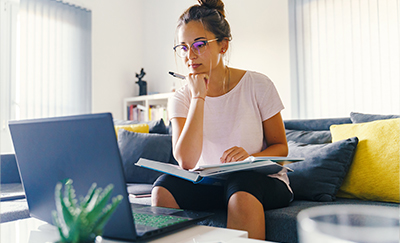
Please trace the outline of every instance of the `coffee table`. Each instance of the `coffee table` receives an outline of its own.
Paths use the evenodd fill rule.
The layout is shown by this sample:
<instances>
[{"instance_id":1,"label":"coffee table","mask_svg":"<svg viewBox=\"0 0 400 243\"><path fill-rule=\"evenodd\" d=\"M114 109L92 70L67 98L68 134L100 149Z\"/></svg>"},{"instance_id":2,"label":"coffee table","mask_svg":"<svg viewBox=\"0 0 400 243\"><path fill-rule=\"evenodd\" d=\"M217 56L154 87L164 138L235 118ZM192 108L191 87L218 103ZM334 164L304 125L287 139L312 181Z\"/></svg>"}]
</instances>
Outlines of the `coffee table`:
<instances>
[{"instance_id":1,"label":"coffee table","mask_svg":"<svg viewBox=\"0 0 400 243\"><path fill-rule=\"evenodd\" d=\"M49 242L56 242L59 238L56 227L45 222L34 218L29 218L0 224L0 242L38 243ZM193 225L151 240L146 242L156 243L175 242L183 243L204 242L231 242L240 242L245 241L249 234L245 231L211 227L207 226ZM100 243L121 243L124 241L118 241L105 239L101 239Z\"/></svg>"}]
</instances>

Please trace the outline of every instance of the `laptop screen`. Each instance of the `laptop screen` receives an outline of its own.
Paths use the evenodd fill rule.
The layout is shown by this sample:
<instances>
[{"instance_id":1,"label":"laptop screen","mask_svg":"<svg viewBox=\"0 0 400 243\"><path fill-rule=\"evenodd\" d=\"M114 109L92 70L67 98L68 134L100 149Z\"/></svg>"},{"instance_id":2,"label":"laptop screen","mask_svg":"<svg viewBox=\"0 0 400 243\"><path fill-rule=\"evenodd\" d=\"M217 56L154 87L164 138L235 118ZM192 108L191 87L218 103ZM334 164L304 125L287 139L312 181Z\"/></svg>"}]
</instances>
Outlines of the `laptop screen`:
<instances>
[{"instance_id":1,"label":"laptop screen","mask_svg":"<svg viewBox=\"0 0 400 243\"><path fill-rule=\"evenodd\" d=\"M119 150L113 125L112 115L108 113L96 114L18 121L11 121L9 125L19 168L27 199L31 216L53 224L51 213L55 208L54 192L57 182L62 182L69 178L73 180L73 185L77 196L85 196L93 182L103 189L110 184L114 185L112 196L122 195L124 199L108 222L104 229L103 236L113 238L129 240L137 239L131 212Z\"/></svg>"}]
</instances>

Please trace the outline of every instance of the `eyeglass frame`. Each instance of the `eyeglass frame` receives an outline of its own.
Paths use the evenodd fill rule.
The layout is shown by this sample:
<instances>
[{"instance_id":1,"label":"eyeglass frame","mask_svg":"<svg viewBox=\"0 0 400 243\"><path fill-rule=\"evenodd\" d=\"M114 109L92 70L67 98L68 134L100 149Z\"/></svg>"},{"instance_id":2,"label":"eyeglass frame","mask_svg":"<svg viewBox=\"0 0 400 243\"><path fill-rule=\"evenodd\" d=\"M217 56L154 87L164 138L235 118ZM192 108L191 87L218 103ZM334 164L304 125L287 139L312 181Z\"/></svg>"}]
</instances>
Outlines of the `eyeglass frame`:
<instances>
[{"instance_id":1,"label":"eyeglass frame","mask_svg":"<svg viewBox=\"0 0 400 243\"><path fill-rule=\"evenodd\" d=\"M216 39L206 40L201 40L195 41L189 46L185 44L180 44L173 47L173 49L178 56L182 58L185 58L191 50L192 50L192 52L196 55L200 55L204 53L195 53L192 48L195 43L202 42L206 45L208 45L208 43L215 41L217 41L221 38L214 38ZM176 50L176 48L180 47L181 46L185 46L189 48L189 51L187 51L185 56L180 56Z\"/></svg>"}]
</instances>

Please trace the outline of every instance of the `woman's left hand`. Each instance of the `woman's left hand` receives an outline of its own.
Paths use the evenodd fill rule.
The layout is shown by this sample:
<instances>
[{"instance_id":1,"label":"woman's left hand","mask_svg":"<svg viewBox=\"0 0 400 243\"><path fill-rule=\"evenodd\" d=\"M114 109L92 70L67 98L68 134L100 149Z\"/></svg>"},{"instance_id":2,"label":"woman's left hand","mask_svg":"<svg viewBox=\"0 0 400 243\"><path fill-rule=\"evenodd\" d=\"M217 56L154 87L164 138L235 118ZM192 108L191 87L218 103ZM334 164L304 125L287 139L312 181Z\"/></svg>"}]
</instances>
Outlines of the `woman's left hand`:
<instances>
[{"instance_id":1,"label":"woman's left hand","mask_svg":"<svg viewBox=\"0 0 400 243\"><path fill-rule=\"evenodd\" d=\"M239 147L235 146L225 151L220 159L221 162L223 163L227 163L239 161L243 160L249 157L250 156L247 152L246 150L241 147Z\"/></svg>"}]
</instances>

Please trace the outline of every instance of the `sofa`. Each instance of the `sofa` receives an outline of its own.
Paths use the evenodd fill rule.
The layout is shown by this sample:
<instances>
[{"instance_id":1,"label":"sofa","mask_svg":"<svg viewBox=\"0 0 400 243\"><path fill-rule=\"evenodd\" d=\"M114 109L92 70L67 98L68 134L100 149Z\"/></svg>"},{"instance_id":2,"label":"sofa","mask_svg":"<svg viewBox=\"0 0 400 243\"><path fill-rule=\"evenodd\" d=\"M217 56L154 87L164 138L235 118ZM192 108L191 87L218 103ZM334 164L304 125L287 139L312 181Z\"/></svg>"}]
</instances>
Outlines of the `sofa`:
<instances>
[{"instance_id":1,"label":"sofa","mask_svg":"<svg viewBox=\"0 0 400 243\"><path fill-rule=\"evenodd\" d=\"M315 206L351 204L362 205L375 205L399 208L400 116L396 115L373 115L352 112L349 117L341 118L315 119L300 119L284 121L289 149L289 157L305 157L304 161L284 165L294 170L288 174L295 197L288 207L265 211L266 227L266 240L280 242L298 242L296 217L301 210ZM138 196L130 200L135 203L146 204L151 204L150 197L139 197L150 192L152 183L161 173L133 165L141 157L169 163L178 164L172 155L171 128L161 120L138 124L132 121L114 120L127 184L128 193ZM1 202L1 222L5 222L30 217L25 198L11 198ZM17 188L21 184L14 155L1 155L1 182L2 190ZM197 224L219 227L226 227L226 212L221 210L214 210L212 216ZM373 163L375 167L369 167Z\"/></svg>"}]
</instances>

